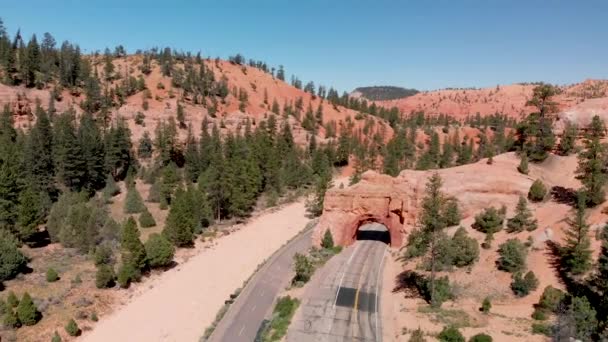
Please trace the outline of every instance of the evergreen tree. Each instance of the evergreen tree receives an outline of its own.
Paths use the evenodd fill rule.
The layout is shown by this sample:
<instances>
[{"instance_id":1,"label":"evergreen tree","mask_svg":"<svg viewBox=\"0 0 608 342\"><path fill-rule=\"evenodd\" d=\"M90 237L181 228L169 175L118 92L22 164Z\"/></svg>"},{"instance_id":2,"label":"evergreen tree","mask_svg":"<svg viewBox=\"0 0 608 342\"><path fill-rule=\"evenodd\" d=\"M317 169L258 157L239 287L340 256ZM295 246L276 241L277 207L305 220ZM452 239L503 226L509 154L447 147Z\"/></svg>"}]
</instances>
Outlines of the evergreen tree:
<instances>
[{"instance_id":1,"label":"evergreen tree","mask_svg":"<svg viewBox=\"0 0 608 342\"><path fill-rule=\"evenodd\" d=\"M163 235L154 233L148 239L145 244L146 253L148 257L149 266L153 268L169 266L173 259L175 249L171 242L166 239Z\"/></svg>"},{"instance_id":2,"label":"evergreen tree","mask_svg":"<svg viewBox=\"0 0 608 342\"><path fill-rule=\"evenodd\" d=\"M132 185L127 187L127 195L125 200L124 209L124 213L129 214L134 214L143 212L147 210L146 206L144 204L140 194L134 185Z\"/></svg>"},{"instance_id":3,"label":"evergreen tree","mask_svg":"<svg viewBox=\"0 0 608 342\"><path fill-rule=\"evenodd\" d=\"M528 207L526 198L522 195L520 195L517 205L515 209L515 216L507 221L507 231L516 233L521 232L525 230L532 231L537 228L537 220L533 218L533 215Z\"/></svg>"},{"instance_id":4,"label":"evergreen tree","mask_svg":"<svg viewBox=\"0 0 608 342\"><path fill-rule=\"evenodd\" d=\"M66 112L57 117L53 126L53 159L56 165L57 175L64 185L70 189L76 191L80 191L84 186L86 171L86 162L83 158L82 150L76 135L76 130L74 126L74 114L70 112Z\"/></svg>"},{"instance_id":5,"label":"evergreen tree","mask_svg":"<svg viewBox=\"0 0 608 342\"><path fill-rule=\"evenodd\" d=\"M37 228L44 218L42 205L40 202L40 196L30 187L28 187L20 193L19 200L17 224L17 228L19 239L22 241L27 241L37 232Z\"/></svg>"},{"instance_id":6,"label":"evergreen tree","mask_svg":"<svg viewBox=\"0 0 608 342\"><path fill-rule=\"evenodd\" d=\"M20 188L19 180L22 178L20 170L20 158L19 149L17 143L17 134L13 126L13 120L8 105L5 105L4 109L0 116L0 230L5 229L13 232L16 219L16 210Z\"/></svg>"},{"instance_id":7,"label":"evergreen tree","mask_svg":"<svg viewBox=\"0 0 608 342\"><path fill-rule=\"evenodd\" d=\"M85 112L81 118L77 136L81 153L81 158L85 165L83 179L85 189L91 192L103 188L106 176L105 163L105 150L103 138L97 124L91 114Z\"/></svg>"},{"instance_id":8,"label":"evergreen tree","mask_svg":"<svg viewBox=\"0 0 608 342\"><path fill-rule=\"evenodd\" d=\"M146 254L144 246L139 238L140 234L136 222L133 217L129 217L123 227L121 238L121 251L122 255L121 259L124 265L129 265L133 267L136 272L130 280L138 280L142 270L146 269Z\"/></svg>"},{"instance_id":9,"label":"evergreen tree","mask_svg":"<svg viewBox=\"0 0 608 342\"><path fill-rule=\"evenodd\" d=\"M138 147L138 154L137 152L138 157L144 159L148 159L152 156L153 150L153 144L149 134L146 130L139 142Z\"/></svg>"},{"instance_id":10,"label":"evergreen tree","mask_svg":"<svg viewBox=\"0 0 608 342\"><path fill-rule=\"evenodd\" d=\"M600 140L605 134L605 127L603 122L596 114L593 119L587 131L584 143L585 149L579 153L579 164L577 170L577 177L583 185L583 191L587 199L587 205L594 206L599 204L605 201L605 194L604 187L608 179L605 167L605 160L607 155L606 151L606 147Z\"/></svg>"},{"instance_id":11,"label":"evergreen tree","mask_svg":"<svg viewBox=\"0 0 608 342\"><path fill-rule=\"evenodd\" d=\"M40 317L40 313L37 308L34 304L31 297L28 292L25 292L17 308L17 317L21 323L27 326L35 325L39 321Z\"/></svg>"},{"instance_id":12,"label":"evergreen tree","mask_svg":"<svg viewBox=\"0 0 608 342\"><path fill-rule=\"evenodd\" d=\"M41 62L40 57L40 48L37 42L36 35L33 35L28 44L26 50L25 59L23 62L22 77L26 86L28 87L32 87L36 85L37 75L40 71Z\"/></svg>"},{"instance_id":13,"label":"evergreen tree","mask_svg":"<svg viewBox=\"0 0 608 342\"><path fill-rule=\"evenodd\" d=\"M4 281L12 278L20 272L27 263L27 259L19 249L17 240L8 232L6 230L0 229L0 284Z\"/></svg>"},{"instance_id":14,"label":"evergreen tree","mask_svg":"<svg viewBox=\"0 0 608 342\"><path fill-rule=\"evenodd\" d=\"M569 228L566 232L566 242L564 248L562 259L562 264L566 270L575 275L583 274L592 268L592 258L591 244L589 236L589 226L586 220L585 210L586 210L584 195L579 195L578 204L575 217L567 220Z\"/></svg>"},{"instance_id":15,"label":"evergreen tree","mask_svg":"<svg viewBox=\"0 0 608 342\"><path fill-rule=\"evenodd\" d=\"M528 166L528 158L526 153L522 153L520 159L520 163L517 168L517 169L520 173L525 174L527 175L529 171Z\"/></svg>"},{"instance_id":16,"label":"evergreen tree","mask_svg":"<svg viewBox=\"0 0 608 342\"><path fill-rule=\"evenodd\" d=\"M106 168L114 178L119 180L124 178L126 176L133 159L131 152L132 147L130 130L123 119L119 118L116 123L111 126L105 136L105 162Z\"/></svg>"},{"instance_id":17,"label":"evergreen tree","mask_svg":"<svg viewBox=\"0 0 608 342\"><path fill-rule=\"evenodd\" d=\"M187 246L192 244L194 236L194 232L196 225L195 218L193 214L189 196L187 192L180 188L176 192L175 197L166 220L165 227L162 234L177 247Z\"/></svg>"},{"instance_id":18,"label":"evergreen tree","mask_svg":"<svg viewBox=\"0 0 608 342\"><path fill-rule=\"evenodd\" d=\"M576 140L578 133L578 128L575 124L567 123L564 129L564 131L559 144L559 150L560 154L566 156L573 152L575 148Z\"/></svg>"},{"instance_id":19,"label":"evergreen tree","mask_svg":"<svg viewBox=\"0 0 608 342\"><path fill-rule=\"evenodd\" d=\"M36 116L36 121L30 132L26 137L23 156L23 169L26 175L27 181L40 196L48 196L51 198L55 198L54 181L55 169L53 159L53 134L48 114L38 103L35 110ZM50 208L44 207L48 210Z\"/></svg>"}]
</instances>

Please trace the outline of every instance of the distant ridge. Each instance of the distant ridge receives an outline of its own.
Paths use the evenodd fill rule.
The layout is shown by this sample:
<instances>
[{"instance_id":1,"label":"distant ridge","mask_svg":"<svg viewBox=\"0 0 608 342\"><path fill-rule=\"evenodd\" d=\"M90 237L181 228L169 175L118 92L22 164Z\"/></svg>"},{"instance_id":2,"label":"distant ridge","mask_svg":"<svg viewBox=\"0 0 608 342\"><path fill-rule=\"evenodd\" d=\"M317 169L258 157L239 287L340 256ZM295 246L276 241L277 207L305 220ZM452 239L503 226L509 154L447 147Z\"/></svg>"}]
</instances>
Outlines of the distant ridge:
<instances>
[{"instance_id":1,"label":"distant ridge","mask_svg":"<svg viewBox=\"0 0 608 342\"><path fill-rule=\"evenodd\" d=\"M368 87L359 87L354 90L351 94L351 96L356 97L363 97L369 100L377 101L390 100L398 99L403 98L417 94L419 91L415 89L410 89L394 86L370 86Z\"/></svg>"}]
</instances>

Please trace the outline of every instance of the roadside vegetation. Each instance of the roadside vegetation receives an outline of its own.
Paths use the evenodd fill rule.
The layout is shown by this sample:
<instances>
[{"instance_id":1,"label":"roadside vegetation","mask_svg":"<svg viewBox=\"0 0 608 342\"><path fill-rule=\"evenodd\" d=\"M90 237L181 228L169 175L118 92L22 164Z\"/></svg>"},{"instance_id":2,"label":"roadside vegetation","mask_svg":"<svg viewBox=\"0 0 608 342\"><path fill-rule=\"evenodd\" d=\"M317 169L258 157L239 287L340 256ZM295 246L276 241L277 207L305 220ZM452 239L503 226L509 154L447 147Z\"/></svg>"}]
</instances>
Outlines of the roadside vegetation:
<instances>
[{"instance_id":1,"label":"roadside vegetation","mask_svg":"<svg viewBox=\"0 0 608 342\"><path fill-rule=\"evenodd\" d=\"M297 309L300 303L300 301L296 298L291 298L289 295L278 299L273 311L272 317L268 323L260 334L262 342L274 342L281 341L287 333L288 328L291 322L291 320Z\"/></svg>"},{"instance_id":2,"label":"roadside vegetation","mask_svg":"<svg viewBox=\"0 0 608 342\"><path fill-rule=\"evenodd\" d=\"M302 287L310 280L316 270L321 267L333 256L341 252L342 248L341 246L335 246L330 230L328 229L324 234L320 248L313 247L305 254L296 253L294 256L294 265L295 275L292 281L292 286L297 287Z\"/></svg>"}]
</instances>

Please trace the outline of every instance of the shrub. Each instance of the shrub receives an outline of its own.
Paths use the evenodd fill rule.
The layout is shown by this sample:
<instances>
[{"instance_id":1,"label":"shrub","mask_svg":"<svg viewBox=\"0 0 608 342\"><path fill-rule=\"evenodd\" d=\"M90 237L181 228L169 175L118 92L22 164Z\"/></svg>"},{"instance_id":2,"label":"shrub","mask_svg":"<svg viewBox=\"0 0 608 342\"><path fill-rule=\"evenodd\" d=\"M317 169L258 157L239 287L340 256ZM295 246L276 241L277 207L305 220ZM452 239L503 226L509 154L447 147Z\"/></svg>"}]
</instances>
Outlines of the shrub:
<instances>
[{"instance_id":1,"label":"shrub","mask_svg":"<svg viewBox=\"0 0 608 342\"><path fill-rule=\"evenodd\" d=\"M521 273L514 274L512 283L511 284L511 288L514 293L517 297L523 297L527 295L532 291L536 290L539 284L539 282L535 275L532 271L528 271L522 279Z\"/></svg>"},{"instance_id":2,"label":"shrub","mask_svg":"<svg viewBox=\"0 0 608 342\"><path fill-rule=\"evenodd\" d=\"M96 312L93 312L91 315L91 319L93 322L97 322L99 320L97 315Z\"/></svg>"},{"instance_id":3,"label":"shrub","mask_svg":"<svg viewBox=\"0 0 608 342\"><path fill-rule=\"evenodd\" d=\"M522 153L520 161L520 163L517 168L517 169L520 173L525 174L527 175L529 171L528 166L528 158L526 153Z\"/></svg>"},{"instance_id":4,"label":"shrub","mask_svg":"<svg viewBox=\"0 0 608 342\"><path fill-rule=\"evenodd\" d=\"M105 264L101 264L97 266L96 278L95 281L96 287L101 289L104 288L112 288L115 284L115 275L112 266Z\"/></svg>"},{"instance_id":5,"label":"shrub","mask_svg":"<svg viewBox=\"0 0 608 342\"><path fill-rule=\"evenodd\" d=\"M414 330L411 335L408 341L409 342L426 342L423 331L419 328L415 330Z\"/></svg>"},{"instance_id":6,"label":"shrub","mask_svg":"<svg viewBox=\"0 0 608 342\"><path fill-rule=\"evenodd\" d=\"M135 124L139 125L144 126L144 122L145 116L143 113L138 111L135 116L134 121L135 119Z\"/></svg>"},{"instance_id":7,"label":"shrub","mask_svg":"<svg viewBox=\"0 0 608 342\"><path fill-rule=\"evenodd\" d=\"M31 326L36 324L39 320L41 315L37 308L34 304L31 297L30 297L29 293L25 292L17 308L17 317L21 323L27 326Z\"/></svg>"},{"instance_id":8,"label":"shrub","mask_svg":"<svg viewBox=\"0 0 608 342\"><path fill-rule=\"evenodd\" d=\"M462 218L462 216L459 208L458 201L454 198L448 198L444 206L444 211L443 215L446 222L447 226L454 226L459 224Z\"/></svg>"},{"instance_id":9,"label":"shrub","mask_svg":"<svg viewBox=\"0 0 608 342\"><path fill-rule=\"evenodd\" d=\"M56 270L52 268L48 268L46 274L46 281L49 282L55 282L55 281L59 280L59 276Z\"/></svg>"},{"instance_id":10,"label":"shrub","mask_svg":"<svg viewBox=\"0 0 608 342\"><path fill-rule=\"evenodd\" d=\"M525 230L532 231L537 228L537 220L534 219L532 214L530 210L527 205L527 201L524 196L520 196L518 203L515 210L515 216L507 221L507 232L514 233L521 232Z\"/></svg>"},{"instance_id":11,"label":"shrub","mask_svg":"<svg viewBox=\"0 0 608 342\"><path fill-rule=\"evenodd\" d=\"M10 279L17 275L27 263L27 259L18 248L18 242L11 234L4 230L0 229L0 282Z\"/></svg>"},{"instance_id":12,"label":"shrub","mask_svg":"<svg viewBox=\"0 0 608 342\"><path fill-rule=\"evenodd\" d=\"M146 208L138 191L134 186L129 186L125 202L124 211L127 214L131 214L140 213L147 209Z\"/></svg>"},{"instance_id":13,"label":"shrub","mask_svg":"<svg viewBox=\"0 0 608 342\"><path fill-rule=\"evenodd\" d=\"M96 266L98 266L104 264L111 264L113 260L113 253L111 247L106 244L102 244L98 246L97 246L95 250L94 256L94 262Z\"/></svg>"},{"instance_id":14,"label":"shrub","mask_svg":"<svg viewBox=\"0 0 608 342\"><path fill-rule=\"evenodd\" d=\"M0 299L0 316L4 315L10 308L8 304L1 298Z\"/></svg>"},{"instance_id":15,"label":"shrub","mask_svg":"<svg viewBox=\"0 0 608 342\"><path fill-rule=\"evenodd\" d=\"M497 232L501 230L503 225L504 217L506 209L502 208L500 210L493 207L489 207L479 214L475 216L475 221L472 226L475 229L481 232L488 234L492 234Z\"/></svg>"},{"instance_id":16,"label":"shrub","mask_svg":"<svg viewBox=\"0 0 608 342\"><path fill-rule=\"evenodd\" d=\"M128 288L131 282L138 281L141 276L140 272L132 263L128 262L122 264L119 269L117 277L117 281L120 287L124 288Z\"/></svg>"},{"instance_id":17,"label":"shrub","mask_svg":"<svg viewBox=\"0 0 608 342\"><path fill-rule=\"evenodd\" d=\"M450 326L446 327L442 330L438 336L438 340L441 342L465 342L465 338L464 337L455 326Z\"/></svg>"},{"instance_id":18,"label":"shrub","mask_svg":"<svg viewBox=\"0 0 608 342\"><path fill-rule=\"evenodd\" d=\"M160 203L161 201L161 192L162 182L159 178L157 180L153 182L150 188L148 196L147 201L153 203Z\"/></svg>"},{"instance_id":19,"label":"shrub","mask_svg":"<svg viewBox=\"0 0 608 342\"><path fill-rule=\"evenodd\" d=\"M156 226L156 222L150 212L146 208L141 214L139 218L139 224L141 228L147 228Z\"/></svg>"},{"instance_id":20,"label":"shrub","mask_svg":"<svg viewBox=\"0 0 608 342\"><path fill-rule=\"evenodd\" d=\"M10 309L5 314L3 318L3 324L6 328L13 329L18 328L22 325L21 324L14 310Z\"/></svg>"},{"instance_id":21,"label":"shrub","mask_svg":"<svg viewBox=\"0 0 608 342\"><path fill-rule=\"evenodd\" d=\"M102 192L104 199L108 200L109 199L119 194L121 190L120 191L120 187L117 184L111 174L106 179L106 184Z\"/></svg>"},{"instance_id":22,"label":"shrub","mask_svg":"<svg viewBox=\"0 0 608 342\"><path fill-rule=\"evenodd\" d=\"M500 245L498 251L500 256L497 262L498 269L512 273L520 272L525 268L526 262L527 251L525 246L517 239L509 239L504 243Z\"/></svg>"},{"instance_id":23,"label":"shrub","mask_svg":"<svg viewBox=\"0 0 608 342\"><path fill-rule=\"evenodd\" d=\"M492 305L490 300L489 297L485 297L483 301L481 306L480 311L486 314L487 314L490 312Z\"/></svg>"},{"instance_id":24,"label":"shrub","mask_svg":"<svg viewBox=\"0 0 608 342\"><path fill-rule=\"evenodd\" d=\"M528 197L531 201L535 202L539 202L543 200L547 194L547 190L545 185L544 184L541 180L538 179L534 181L534 182L531 186L528 193Z\"/></svg>"},{"instance_id":25,"label":"shrub","mask_svg":"<svg viewBox=\"0 0 608 342\"><path fill-rule=\"evenodd\" d=\"M471 337L469 340L469 342L492 342L493 340L491 336L483 333L481 333Z\"/></svg>"},{"instance_id":26,"label":"shrub","mask_svg":"<svg viewBox=\"0 0 608 342\"><path fill-rule=\"evenodd\" d=\"M552 329L551 325L547 324L539 323L533 323L532 326L532 332L533 334L537 334L544 335L550 337L552 336Z\"/></svg>"},{"instance_id":27,"label":"shrub","mask_svg":"<svg viewBox=\"0 0 608 342\"><path fill-rule=\"evenodd\" d=\"M58 333L59 332L55 331L53 336L51 340L51 342L62 342L62 338L61 337Z\"/></svg>"},{"instance_id":28,"label":"shrub","mask_svg":"<svg viewBox=\"0 0 608 342\"><path fill-rule=\"evenodd\" d=\"M451 249L453 254L452 257L452 264L457 267L463 267L471 265L478 259L479 255L479 244L476 239L469 237L466 231L462 226L455 233L451 242L452 247Z\"/></svg>"},{"instance_id":29,"label":"shrub","mask_svg":"<svg viewBox=\"0 0 608 342\"><path fill-rule=\"evenodd\" d=\"M334 243L332 235L330 230L329 228L325 231L321 244L321 246L326 249L331 249L334 247Z\"/></svg>"},{"instance_id":30,"label":"shrub","mask_svg":"<svg viewBox=\"0 0 608 342\"><path fill-rule=\"evenodd\" d=\"M9 291L7 298L7 305L11 308L16 308L19 304L19 300L13 291Z\"/></svg>"},{"instance_id":31,"label":"shrub","mask_svg":"<svg viewBox=\"0 0 608 342\"><path fill-rule=\"evenodd\" d=\"M80 335L81 331L78 325L74 319L70 319L70 320L65 327L65 329L69 336L75 337Z\"/></svg>"},{"instance_id":32,"label":"shrub","mask_svg":"<svg viewBox=\"0 0 608 342\"><path fill-rule=\"evenodd\" d=\"M174 255L175 249L173 245L162 235L155 233L148 238L145 244L146 253L150 267L154 268L159 267L163 267L167 266L172 262Z\"/></svg>"},{"instance_id":33,"label":"shrub","mask_svg":"<svg viewBox=\"0 0 608 342\"><path fill-rule=\"evenodd\" d=\"M559 307L561 303L562 303L566 296L564 292L549 285L544 289L539 301L535 306L535 310L533 314L532 313L532 318L538 320L543 320L547 319L548 314L553 313L557 313Z\"/></svg>"},{"instance_id":34,"label":"shrub","mask_svg":"<svg viewBox=\"0 0 608 342\"><path fill-rule=\"evenodd\" d=\"M299 253L296 253L294 256L295 277L294 275L293 283L299 283L297 282L307 283L311 276L314 270L313 264L307 256Z\"/></svg>"}]
</instances>

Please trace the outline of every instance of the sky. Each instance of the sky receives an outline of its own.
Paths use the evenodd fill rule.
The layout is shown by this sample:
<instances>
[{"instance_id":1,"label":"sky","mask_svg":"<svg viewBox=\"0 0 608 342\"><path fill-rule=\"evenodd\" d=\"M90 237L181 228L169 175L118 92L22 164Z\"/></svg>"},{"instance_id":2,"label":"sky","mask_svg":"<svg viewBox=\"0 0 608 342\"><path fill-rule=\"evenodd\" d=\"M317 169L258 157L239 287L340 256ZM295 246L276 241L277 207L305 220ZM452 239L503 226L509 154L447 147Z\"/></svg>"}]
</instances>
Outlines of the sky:
<instances>
[{"instance_id":1,"label":"sky","mask_svg":"<svg viewBox=\"0 0 608 342\"><path fill-rule=\"evenodd\" d=\"M309 81L347 91L359 86L392 85L428 90L452 87L487 87L518 82L542 81L560 84L574 83L589 78L608 78L608 1L560 0L441 0L417 1L307 0L303 1L271 0L243 1L147 0L81 0L34 0L22 1L0 0L0 15L11 36L20 28L24 38L49 32L59 41L69 40L80 45L83 50L90 52L122 44L131 52L140 49L169 46L182 51L200 52L205 56L226 58L237 53L275 66L284 65L288 75L295 74L305 82Z\"/></svg>"}]
</instances>

